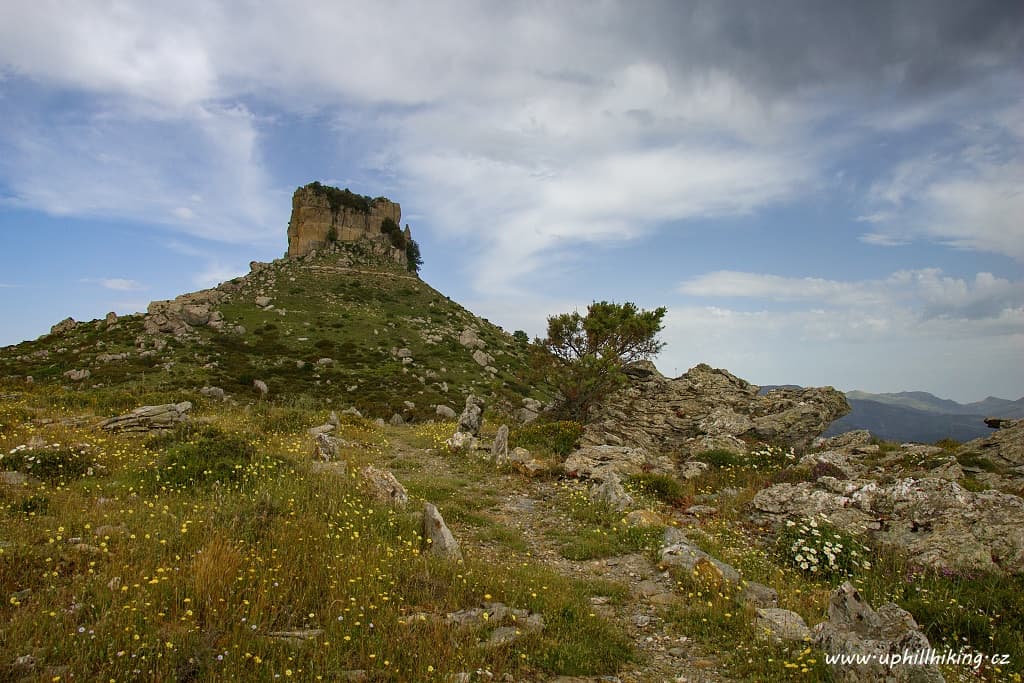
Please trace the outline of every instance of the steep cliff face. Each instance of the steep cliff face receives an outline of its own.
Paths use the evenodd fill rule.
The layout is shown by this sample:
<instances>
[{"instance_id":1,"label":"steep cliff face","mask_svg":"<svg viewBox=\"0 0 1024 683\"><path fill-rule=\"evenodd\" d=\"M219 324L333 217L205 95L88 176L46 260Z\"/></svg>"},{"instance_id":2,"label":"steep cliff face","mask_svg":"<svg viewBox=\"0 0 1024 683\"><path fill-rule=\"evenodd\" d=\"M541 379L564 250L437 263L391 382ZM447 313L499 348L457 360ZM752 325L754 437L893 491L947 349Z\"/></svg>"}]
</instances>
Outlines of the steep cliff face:
<instances>
[{"instance_id":1,"label":"steep cliff face","mask_svg":"<svg viewBox=\"0 0 1024 683\"><path fill-rule=\"evenodd\" d=\"M401 219L400 205L385 198L370 199L347 191L312 183L297 189L293 196L293 206L288 229L288 257L300 257L327 246L333 242L365 242L374 252L391 258L397 262L405 263L406 257L404 246L396 246L395 241L390 234L382 232L381 226L388 219L399 227Z\"/></svg>"}]
</instances>

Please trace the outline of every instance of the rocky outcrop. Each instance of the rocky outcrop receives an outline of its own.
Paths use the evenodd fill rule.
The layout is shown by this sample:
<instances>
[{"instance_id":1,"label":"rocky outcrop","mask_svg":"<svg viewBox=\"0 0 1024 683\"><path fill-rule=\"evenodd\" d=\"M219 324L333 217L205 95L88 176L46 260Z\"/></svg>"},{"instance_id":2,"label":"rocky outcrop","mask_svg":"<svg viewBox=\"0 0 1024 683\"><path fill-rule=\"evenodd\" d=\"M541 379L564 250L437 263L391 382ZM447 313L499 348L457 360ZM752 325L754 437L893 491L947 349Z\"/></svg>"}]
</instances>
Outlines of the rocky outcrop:
<instances>
[{"instance_id":1,"label":"rocky outcrop","mask_svg":"<svg viewBox=\"0 0 1024 683\"><path fill-rule=\"evenodd\" d=\"M870 534L879 542L904 552L914 563L938 569L957 571L983 571L1014 574L1024 572L1024 499L990 489L975 494L944 478L898 479L888 485L865 479L841 480L826 475L814 482L776 484L757 493L750 504L755 521L780 526L786 519L821 518L850 534Z\"/></svg>"},{"instance_id":2,"label":"rocky outcrop","mask_svg":"<svg viewBox=\"0 0 1024 683\"><path fill-rule=\"evenodd\" d=\"M604 481L613 476L627 476L640 474L644 472L666 473L672 471L672 462L666 457L653 455L645 449L606 445L585 446L570 454L563 465L567 475L585 479Z\"/></svg>"},{"instance_id":3,"label":"rocky outcrop","mask_svg":"<svg viewBox=\"0 0 1024 683\"><path fill-rule=\"evenodd\" d=\"M74 329L78 323L72 317L68 317L52 326L50 332L51 335L60 335Z\"/></svg>"},{"instance_id":4,"label":"rocky outcrop","mask_svg":"<svg viewBox=\"0 0 1024 683\"><path fill-rule=\"evenodd\" d=\"M897 683L943 683L944 679L937 666L925 662L933 649L911 614L893 603L884 604L875 611L849 582L845 582L832 593L828 610L829 620L812 628L812 643L829 655L863 657L862 663L840 660L830 666L835 680L845 683L874 683L878 681Z\"/></svg>"},{"instance_id":5,"label":"rocky outcrop","mask_svg":"<svg viewBox=\"0 0 1024 683\"><path fill-rule=\"evenodd\" d=\"M759 388L725 371L701 364L676 379L665 378L651 362L643 361L628 366L629 385L605 402L586 429L580 443L586 445L610 445L643 448L652 452L681 452L684 456L702 450L707 437L743 437L803 448L824 431L830 423L850 411L843 394L831 388L777 389L759 396Z\"/></svg>"},{"instance_id":6,"label":"rocky outcrop","mask_svg":"<svg viewBox=\"0 0 1024 683\"><path fill-rule=\"evenodd\" d=\"M191 403L186 401L180 403L149 406L144 406L133 410L125 415L109 418L101 423L101 428L110 431L133 432L142 432L172 429L188 419L188 414L192 407Z\"/></svg>"},{"instance_id":7,"label":"rocky outcrop","mask_svg":"<svg viewBox=\"0 0 1024 683\"><path fill-rule=\"evenodd\" d=\"M312 183L297 189L293 196L291 217L288 228L288 257L300 257L324 248L334 242L362 242L373 252L402 264L406 262L405 250L394 246L390 236L381 231L382 224L387 218L398 226L401 220L401 209L399 204L382 197L371 199L340 190Z\"/></svg>"},{"instance_id":8,"label":"rocky outcrop","mask_svg":"<svg viewBox=\"0 0 1024 683\"><path fill-rule=\"evenodd\" d=\"M1005 470L1007 474L1024 477L1024 419L1016 420L999 419L992 422L997 425L995 433L988 437L967 442L958 450L957 455L965 460L972 457L988 463L994 469Z\"/></svg>"},{"instance_id":9,"label":"rocky outcrop","mask_svg":"<svg viewBox=\"0 0 1024 683\"><path fill-rule=\"evenodd\" d=\"M219 330L224 328L223 315L213 307L225 301L227 294L219 289L208 289L182 295L172 300L155 301L149 304L144 321L144 329L147 334L154 335L161 334L184 335L198 327L208 327Z\"/></svg>"}]
</instances>

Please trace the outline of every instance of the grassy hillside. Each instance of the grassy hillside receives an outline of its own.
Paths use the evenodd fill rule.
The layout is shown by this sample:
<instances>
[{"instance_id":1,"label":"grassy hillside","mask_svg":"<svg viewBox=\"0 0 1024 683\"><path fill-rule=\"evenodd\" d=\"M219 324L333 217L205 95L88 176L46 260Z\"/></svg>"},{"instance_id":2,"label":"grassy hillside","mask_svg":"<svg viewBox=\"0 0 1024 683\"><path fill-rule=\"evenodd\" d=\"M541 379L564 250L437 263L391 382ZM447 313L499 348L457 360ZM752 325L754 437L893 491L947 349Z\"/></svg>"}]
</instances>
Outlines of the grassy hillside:
<instances>
[{"instance_id":1,"label":"grassy hillside","mask_svg":"<svg viewBox=\"0 0 1024 683\"><path fill-rule=\"evenodd\" d=\"M355 406L366 415L386 418L397 412L416 419L434 415L434 405L445 404L459 411L467 393L525 392L513 384L526 350L501 329L477 317L402 268L365 257L339 246L339 252L300 260L283 259L226 285L232 292L228 301L217 306L226 323L224 332L200 326L184 337L144 334L142 316L125 316L110 326L102 320L82 323L68 332L50 335L0 350L0 377L17 378L32 376L36 383L51 383L69 387L68 403L82 401L114 411L149 401L194 400L198 387L217 385L244 402L253 399L253 379L266 381L273 401L310 401L340 407ZM470 327L486 345L495 373L488 372L472 356L474 349L460 345L459 334ZM65 371L88 368L91 376L78 382L64 378ZM409 349L411 362L395 356L398 349ZM270 297L271 306L257 306L256 297Z\"/></svg>"}]
</instances>

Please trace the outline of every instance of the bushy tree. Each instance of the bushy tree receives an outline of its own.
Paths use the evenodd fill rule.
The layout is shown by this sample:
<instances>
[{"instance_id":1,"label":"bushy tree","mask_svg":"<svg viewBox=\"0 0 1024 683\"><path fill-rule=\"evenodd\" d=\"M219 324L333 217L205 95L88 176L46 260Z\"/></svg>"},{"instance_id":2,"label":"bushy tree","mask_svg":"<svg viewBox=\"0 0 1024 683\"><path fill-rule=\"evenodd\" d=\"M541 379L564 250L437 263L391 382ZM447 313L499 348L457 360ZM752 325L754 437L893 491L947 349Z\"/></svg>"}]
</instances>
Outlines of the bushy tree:
<instances>
[{"instance_id":1,"label":"bushy tree","mask_svg":"<svg viewBox=\"0 0 1024 683\"><path fill-rule=\"evenodd\" d=\"M418 273L423 263L423 261L418 243L413 239L408 239L406 246L407 268L409 272Z\"/></svg>"},{"instance_id":2,"label":"bushy tree","mask_svg":"<svg viewBox=\"0 0 1024 683\"><path fill-rule=\"evenodd\" d=\"M651 311L640 310L634 303L616 304L603 301L592 303L584 316L577 311L549 317L546 339L538 340L532 364L534 382L547 387L555 393L560 410L566 418L585 422L595 404L625 383L624 365L639 360L648 359L660 351L665 344L657 339L666 310L663 306Z\"/></svg>"}]
</instances>

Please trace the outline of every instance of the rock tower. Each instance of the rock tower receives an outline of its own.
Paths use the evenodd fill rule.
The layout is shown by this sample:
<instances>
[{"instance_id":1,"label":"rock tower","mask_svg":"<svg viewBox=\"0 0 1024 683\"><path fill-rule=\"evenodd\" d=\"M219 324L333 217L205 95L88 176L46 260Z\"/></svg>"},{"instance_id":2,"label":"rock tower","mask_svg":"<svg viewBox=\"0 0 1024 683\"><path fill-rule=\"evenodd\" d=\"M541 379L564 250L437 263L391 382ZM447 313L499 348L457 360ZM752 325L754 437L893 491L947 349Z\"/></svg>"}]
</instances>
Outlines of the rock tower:
<instances>
[{"instance_id":1,"label":"rock tower","mask_svg":"<svg viewBox=\"0 0 1024 683\"><path fill-rule=\"evenodd\" d=\"M371 198L315 182L297 189L293 195L291 216L288 228L288 257L300 257L337 243L362 243L374 253L404 264L406 260L406 245L413 239L407 226L404 232L400 229L401 206L383 197Z\"/></svg>"}]
</instances>

